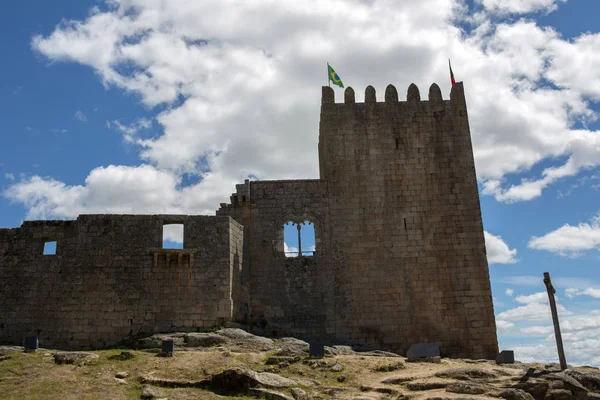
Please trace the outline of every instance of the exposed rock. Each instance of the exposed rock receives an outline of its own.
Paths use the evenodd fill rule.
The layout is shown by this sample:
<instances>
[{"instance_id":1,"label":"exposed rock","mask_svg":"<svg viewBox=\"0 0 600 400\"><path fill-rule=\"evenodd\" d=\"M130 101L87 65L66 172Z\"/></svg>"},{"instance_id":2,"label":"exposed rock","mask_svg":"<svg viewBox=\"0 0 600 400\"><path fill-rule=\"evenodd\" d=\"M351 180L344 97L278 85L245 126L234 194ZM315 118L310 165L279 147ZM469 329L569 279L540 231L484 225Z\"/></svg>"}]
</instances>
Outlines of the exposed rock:
<instances>
[{"instance_id":1,"label":"exposed rock","mask_svg":"<svg viewBox=\"0 0 600 400\"><path fill-rule=\"evenodd\" d=\"M144 338L139 339L134 342L133 345L135 348L146 349L160 349L162 346L162 340L173 340L175 347L184 347L184 338L187 333L173 333L171 334L157 334Z\"/></svg>"},{"instance_id":2,"label":"exposed rock","mask_svg":"<svg viewBox=\"0 0 600 400\"><path fill-rule=\"evenodd\" d=\"M293 338L284 338L277 341L280 346L280 350L273 354L274 356L281 357L308 357L309 351L309 344L301 340Z\"/></svg>"},{"instance_id":3,"label":"exposed rock","mask_svg":"<svg viewBox=\"0 0 600 400\"><path fill-rule=\"evenodd\" d=\"M341 364L337 363L331 367L331 371L336 372L341 372L344 368Z\"/></svg>"},{"instance_id":4,"label":"exposed rock","mask_svg":"<svg viewBox=\"0 0 600 400\"><path fill-rule=\"evenodd\" d=\"M309 398L307 394L303 389L299 388L292 388L291 391L291 393L294 399L297 400L309 400Z\"/></svg>"},{"instance_id":5,"label":"exposed rock","mask_svg":"<svg viewBox=\"0 0 600 400\"><path fill-rule=\"evenodd\" d=\"M535 379L529 379L523 382L518 382L509 386L512 388L520 389L530 394L537 400L543 400L545 397L550 385L547 381Z\"/></svg>"},{"instance_id":6,"label":"exposed rock","mask_svg":"<svg viewBox=\"0 0 600 400\"><path fill-rule=\"evenodd\" d=\"M157 398L162 396L162 393L157 389L150 386L145 385L142 387L142 391L141 398L144 399L152 399Z\"/></svg>"},{"instance_id":7,"label":"exposed rock","mask_svg":"<svg viewBox=\"0 0 600 400\"><path fill-rule=\"evenodd\" d=\"M337 379L337 381L341 383L345 382L347 378L344 376L339 376Z\"/></svg>"},{"instance_id":8,"label":"exposed rock","mask_svg":"<svg viewBox=\"0 0 600 400\"><path fill-rule=\"evenodd\" d=\"M381 383L388 384L399 384L411 381L417 379L419 379L415 377L391 377L385 379L381 381Z\"/></svg>"},{"instance_id":9,"label":"exposed rock","mask_svg":"<svg viewBox=\"0 0 600 400\"><path fill-rule=\"evenodd\" d=\"M299 357L286 357L276 356L272 356L267 358L265 364L270 365L278 365L285 364L290 365L294 363L298 362L302 359Z\"/></svg>"},{"instance_id":10,"label":"exposed rock","mask_svg":"<svg viewBox=\"0 0 600 400\"><path fill-rule=\"evenodd\" d=\"M250 389L249 392L252 395L262 399L271 400L294 400L294 398L278 392L260 388L255 389Z\"/></svg>"},{"instance_id":11,"label":"exposed rock","mask_svg":"<svg viewBox=\"0 0 600 400\"><path fill-rule=\"evenodd\" d=\"M564 372L545 375L544 378L547 380L558 380L563 382L565 388L571 391L575 397L582 399L587 399L587 395L588 391L584 386L575 379Z\"/></svg>"},{"instance_id":12,"label":"exposed rock","mask_svg":"<svg viewBox=\"0 0 600 400\"><path fill-rule=\"evenodd\" d=\"M297 385L295 381L276 374L266 372L260 373L244 368L232 368L224 371L212 377L209 383L211 387L232 390L247 390L251 388L261 387L272 388L279 388L292 387Z\"/></svg>"},{"instance_id":13,"label":"exposed rock","mask_svg":"<svg viewBox=\"0 0 600 400\"><path fill-rule=\"evenodd\" d=\"M17 346L0 346L0 356L5 356L11 353L17 352L21 352L25 349L23 347Z\"/></svg>"},{"instance_id":14,"label":"exposed rock","mask_svg":"<svg viewBox=\"0 0 600 400\"><path fill-rule=\"evenodd\" d=\"M268 338L254 335L240 329L234 328L226 328L215 332L220 336L230 339L229 347L234 351L267 351L275 349L275 344L273 340Z\"/></svg>"},{"instance_id":15,"label":"exposed rock","mask_svg":"<svg viewBox=\"0 0 600 400\"><path fill-rule=\"evenodd\" d=\"M546 393L545 400L575 400L575 398L572 393L568 390L564 389L553 389L551 390L550 390Z\"/></svg>"},{"instance_id":16,"label":"exposed rock","mask_svg":"<svg viewBox=\"0 0 600 400\"><path fill-rule=\"evenodd\" d=\"M450 378L460 380L483 379L492 379L498 377L498 373L490 370L474 368L449 368L435 373L435 377L446 378Z\"/></svg>"},{"instance_id":17,"label":"exposed rock","mask_svg":"<svg viewBox=\"0 0 600 400\"><path fill-rule=\"evenodd\" d=\"M227 338L213 333L189 333L184 336L184 340L185 346L190 347L209 347L222 345L227 343Z\"/></svg>"},{"instance_id":18,"label":"exposed rock","mask_svg":"<svg viewBox=\"0 0 600 400\"><path fill-rule=\"evenodd\" d=\"M118 378L114 378L115 382L119 383L120 384L127 384L127 382L123 379Z\"/></svg>"},{"instance_id":19,"label":"exposed rock","mask_svg":"<svg viewBox=\"0 0 600 400\"><path fill-rule=\"evenodd\" d=\"M11 356L0 356L0 362L3 361L10 359L11 359Z\"/></svg>"},{"instance_id":20,"label":"exposed rock","mask_svg":"<svg viewBox=\"0 0 600 400\"><path fill-rule=\"evenodd\" d=\"M563 372L567 375L573 378L583 385L587 389L596 391L600 391L600 372L585 371L570 369Z\"/></svg>"},{"instance_id":21,"label":"exposed rock","mask_svg":"<svg viewBox=\"0 0 600 400\"><path fill-rule=\"evenodd\" d=\"M115 378L124 379L128 377L129 377L130 374L127 372L118 372L115 374Z\"/></svg>"},{"instance_id":22,"label":"exposed rock","mask_svg":"<svg viewBox=\"0 0 600 400\"><path fill-rule=\"evenodd\" d=\"M495 393L494 394L495 397L499 397L508 400L534 400L532 395L520 389L514 389L502 389Z\"/></svg>"},{"instance_id":23,"label":"exposed rock","mask_svg":"<svg viewBox=\"0 0 600 400\"><path fill-rule=\"evenodd\" d=\"M149 376L143 376L139 378L141 382L164 387L181 388L194 387L199 388L203 388L210 387L210 380L204 380L198 381L182 379L161 378L157 377Z\"/></svg>"},{"instance_id":24,"label":"exposed rock","mask_svg":"<svg viewBox=\"0 0 600 400\"><path fill-rule=\"evenodd\" d=\"M446 390L447 392L463 394L484 394L488 393L493 389L489 386L476 383L462 382L455 382L447 385Z\"/></svg>"},{"instance_id":25,"label":"exposed rock","mask_svg":"<svg viewBox=\"0 0 600 400\"><path fill-rule=\"evenodd\" d=\"M110 356L109 355L108 359L113 360L120 360L122 361L132 359L134 358L134 355L130 352L124 351L119 354Z\"/></svg>"},{"instance_id":26,"label":"exposed rock","mask_svg":"<svg viewBox=\"0 0 600 400\"><path fill-rule=\"evenodd\" d=\"M409 390L418 391L437 389L446 388L449 383L444 381L422 381L420 382L409 382L406 386Z\"/></svg>"},{"instance_id":27,"label":"exposed rock","mask_svg":"<svg viewBox=\"0 0 600 400\"><path fill-rule=\"evenodd\" d=\"M96 354L92 353L80 352L60 352L54 354L54 360L56 364L72 364L80 360L85 359L96 359L100 357Z\"/></svg>"},{"instance_id":28,"label":"exposed rock","mask_svg":"<svg viewBox=\"0 0 600 400\"><path fill-rule=\"evenodd\" d=\"M379 366L375 368L375 372L389 372L405 368L405 367L404 363L400 362L396 362L396 363Z\"/></svg>"}]
</instances>

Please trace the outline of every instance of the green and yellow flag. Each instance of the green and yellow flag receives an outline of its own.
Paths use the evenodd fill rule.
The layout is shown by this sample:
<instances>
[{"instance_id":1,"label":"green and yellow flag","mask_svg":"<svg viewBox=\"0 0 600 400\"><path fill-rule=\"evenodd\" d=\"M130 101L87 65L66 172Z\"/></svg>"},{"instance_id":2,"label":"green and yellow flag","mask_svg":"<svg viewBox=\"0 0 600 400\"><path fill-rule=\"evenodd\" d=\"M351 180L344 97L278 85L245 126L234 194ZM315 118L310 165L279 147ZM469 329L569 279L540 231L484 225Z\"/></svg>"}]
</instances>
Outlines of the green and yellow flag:
<instances>
[{"instance_id":1,"label":"green and yellow flag","mask_svg":"<svg viewBox=\"0 0 600 400\"><path fill-rule=\"evenodd\" d=\"M344 88L344 86L341 80L333 68L328 64L328 70L329 80L335 84L342 88Z\"/></svg>"}]
</instances>

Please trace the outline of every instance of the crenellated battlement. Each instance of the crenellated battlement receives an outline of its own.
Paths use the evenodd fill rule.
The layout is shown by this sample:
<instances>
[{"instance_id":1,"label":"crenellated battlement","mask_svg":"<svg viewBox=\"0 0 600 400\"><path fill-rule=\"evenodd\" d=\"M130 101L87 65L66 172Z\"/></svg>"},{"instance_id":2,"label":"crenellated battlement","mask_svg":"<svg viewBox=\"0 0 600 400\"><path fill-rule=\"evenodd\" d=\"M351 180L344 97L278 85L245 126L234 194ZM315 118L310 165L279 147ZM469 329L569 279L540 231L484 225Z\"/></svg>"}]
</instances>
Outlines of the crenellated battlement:
<instances>
[{"instance_id":1,"label":"crenellated battlement","mask_svg":"<svg viewBox=\"0 0 600 400\"><path fill-rule=\"evenodd\" d=\"M361 110L365 109L363 105L368 104L397 104L410 105L427 103L432 108L442 108L446 105L450 106L453 110L466 110L464 94L464 88L462 82L458 82L452 87L449 100L444 100L442 94L440 87L435 83L430 86L428 94L428 100L422 101L419 89L414 83L408 87L405 101L400 101L397 89L394 85L390 84L386 88L383 102L378 102L375 88L369 85L365 90L364 103L357 103L355 97L355 90L351 87L347 87L344 92L344 103L335 103L335 93L333 88L326 86L322 87L322 106L333 105L353 104L357 105L356 109Z\"/></svg>"}]
</instances>

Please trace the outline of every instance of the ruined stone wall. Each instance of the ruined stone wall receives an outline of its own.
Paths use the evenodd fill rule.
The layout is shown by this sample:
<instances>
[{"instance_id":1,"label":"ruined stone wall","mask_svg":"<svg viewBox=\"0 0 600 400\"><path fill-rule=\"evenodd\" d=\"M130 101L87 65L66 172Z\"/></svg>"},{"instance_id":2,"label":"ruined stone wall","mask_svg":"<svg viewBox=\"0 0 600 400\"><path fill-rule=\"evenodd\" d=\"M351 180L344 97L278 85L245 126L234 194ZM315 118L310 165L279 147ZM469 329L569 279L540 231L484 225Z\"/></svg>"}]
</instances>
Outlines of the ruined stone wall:
<instances>
[{"instance_id":1,"label":"ruined stone wall","mask_svg":"<svg viewBox=\"0 0 600 400\"><path fill-rule=\"evenodd\" d=\"M326 185L320 180L258 181L237 185L237 192L231 197L231 205L223 204L217 215L230 215L244 226L244 251L248 268L247 279L251 297L251 319L258 332L270 335L294 335L298 337L321 339L326 335L327 321L333 323L335 296L331 286L336 274L327 265L329 256L328 239L328 203ZM317 250L313 256L290 258L284 254L283 235L283 225L287 222L301 223L305 221L314 222Z\"/></svg>"},{"instance_id":2,"label":"ruined stone wall","mask_svg":"<svg viewBox=\"0 0 600 400\"><path fill-rule=\"evenodd\" d=\"M241 283L243 230L239 224L227 217L160 215L83 215L74 221L27 221L18 229L0 229L0 343L20 343L25 335L39 335L41 345L69 349L100 347L116 343L132 335L151 332L188 331L206 328L237 318L247 299L247 288ZM161 249L163 223L184 223L184 249ZM42 255L45 240L57 240L57 255ZM240 300L240 306L233 307L233 296Z\"/></svg>"},{"instance_id":3,"label":"ruined stone wall","mask_svg":"<svg viewBox=\"0 0 600 400\"><path fill-rule=\"evenodd\" d=\"M407 101L399 102L396 90L391 84L385 92L385 102L377 102L374 88L368 87L365 93L365 103L355 103L353 89L346 89L344 102L336 105L332 88L323 88L319 143L321 179L327 182L329 197L330 246L338 249L339 258L331 262L345 264L344 273L338 276L338 283L348 295L349 302L337 316L335 337L351 342L378 344L403 352L413 343L438 342L444 355L492 359L497 353L497 340L483 230L466 106L462 83L457 83L453 88L450 101L444 101L438 85L431 85L428 101L421 101L418 89L413 85L408 89Z\"/></svg>"}]
</instances>

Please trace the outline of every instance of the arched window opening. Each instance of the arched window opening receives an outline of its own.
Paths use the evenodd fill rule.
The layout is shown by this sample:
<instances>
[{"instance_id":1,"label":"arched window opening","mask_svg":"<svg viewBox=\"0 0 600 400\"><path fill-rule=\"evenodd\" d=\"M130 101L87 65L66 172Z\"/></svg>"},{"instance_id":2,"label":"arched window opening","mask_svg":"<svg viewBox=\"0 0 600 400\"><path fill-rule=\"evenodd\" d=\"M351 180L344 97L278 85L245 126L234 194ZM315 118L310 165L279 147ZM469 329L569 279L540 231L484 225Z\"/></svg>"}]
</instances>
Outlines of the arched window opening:
<instances>
[{"instance_id":1,"label":"arched window opening","mask_svg":"<svg viewBox=\"0 0 600 400\"><path fill-rule=\"evenodd\" d=\"M163 243L162 245L163 249L184 249L184 224L163 224Z\"/></svg>"},{"instance_id":2,"label":"arched window opening","mask_svg":"<svg viewBox=\"0 0 600 400\"><path fill-rule=\"evenodd\" d=\"M315 231L314 224L308 221L299 224L291 221L284 224L284 253L286 257L313 256L315 251Z\"/></svg>"}]
</instances>

